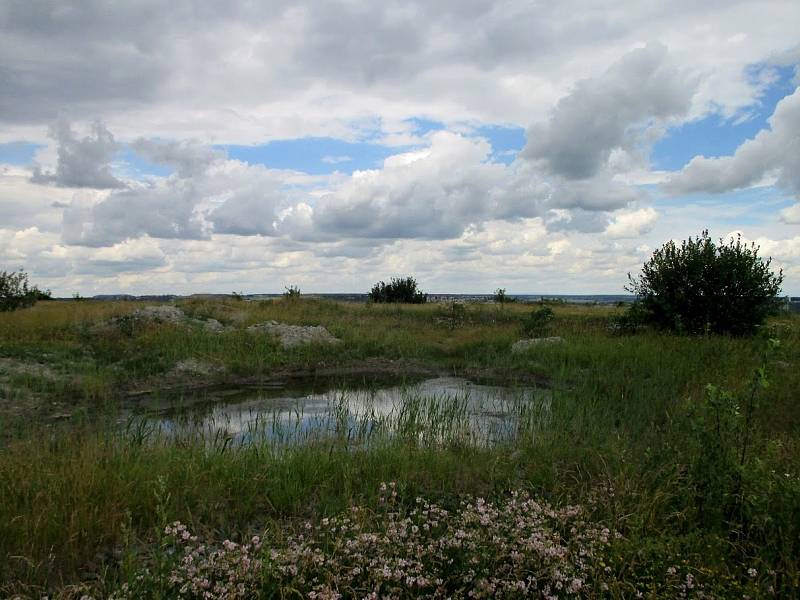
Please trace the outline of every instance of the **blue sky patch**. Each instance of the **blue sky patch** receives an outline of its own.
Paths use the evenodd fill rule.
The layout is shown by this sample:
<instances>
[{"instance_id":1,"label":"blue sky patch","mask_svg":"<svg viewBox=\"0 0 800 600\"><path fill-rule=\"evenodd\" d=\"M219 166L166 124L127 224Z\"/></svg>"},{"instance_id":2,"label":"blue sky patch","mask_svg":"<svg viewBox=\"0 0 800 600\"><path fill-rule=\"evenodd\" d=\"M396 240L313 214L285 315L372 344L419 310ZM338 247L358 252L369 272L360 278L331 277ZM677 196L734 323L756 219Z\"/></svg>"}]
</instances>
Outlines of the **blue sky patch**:
<instances>
[{"instance_id":1,"label":"blue sky patch","mask_svg":"<svg viewBox=\"0 0 800 600\"><path fill-rule=\"evenodd\" d=\"M28 166L33 163L35 154L42 145L23 141L13 142L0 144L0 163L18 166Z\"/></svg>"},{"instance_id":2,"label":"blue sky patch","mask_svg":"<svg viewBox=\"0 0 800 600\"><path fill-rule=\"evenodd\" d=\"M699 120L687 123L673 129L654 145L651 155L651 163L655 169L666 170L679 170L695 156L717 157L733 154L743 142L755 136L759 131L768 127L768 119L773 113L778 102L796 89L793 83L794 71L793 66L776 69L777 79L765 92L757 104L752 107L750 118L740 123L733 119L726 119L716 113Z\"/></svg>"},{"instance_id":3,"label":"blue sky patch","mask_svg":"<svg viewBox=\"0 0 800 600\"><path fill-rule=\"evenodd\" d=\"M415 118L417 117L403 121L413 125L413 133L420 136L424 135L433 131L439 131L445 129L445 125L441 122L424 118Z\"/></svg>"},{"instance_id":4,"label":"blue sky patch","mask_svg":"<svg viewBox=\"0 0 800 600\"><path fill-rule=\"evenodd\" d=\"M165 177L171 174L175 170L168 166L151 162L146 160L136 153L130 148L126 146L124 149L117 153L116 160L125 165L121 168L116 169L123 175L127 177L139 178L146 176L152 176Z\"/></svg>"},{"instance_id":5,"label":"blue sky patch","mask_svg":"<svg viewBox=\"0 0 800 600\"><path fill-rule=\"evenodd\" d=\"M305 138L275 140L261 145L218 145L214 148L225 151L229 158L255 165L259 164L274 169L284 169L300 171L313 175L326 175L337 171L349 175L355 171L380 168L387 157L412 150L414 146L389 146L370 141L353 142L329 137L303 137ZM497 125L485 125L476 128L468 135L486 138L492 146L491 161L510 164L526 143L525 130L520 127ZM166 176L172 172L172 168L148 162L126 146L117 156L118 165L117 169L121 174L129 177ZM432 132L446 129L445 123L423 118L409 119L414 134L421 137Z\"/></svg>"},{"instance_id":6,"label":"blue sky patch","mask_svg":"<svg viewBox=\"0 0 800 600\"><path fill-rule=\"evenodd\" d=\"M526 131L524 128L512 126L488 125L476 128L476 134L487 139L490 143L492 147L492 161L509 164L515 159L517 155L524 147L526 143Z\"/></svg>"},{"instance_id":7,"label":"blue sky patch","mask_svg":"<svg viewBox=\"0 0 800 600\"><path fill-rule=\"evenodd\" d=\"M337 171L350 174L354 171L378 168L388 156L404 151L404 148L390 147L368 142L352 142L326 137L309 137L303 138L272 141L266 144L255 146L229 145L218 146L219 149L225 150L230 158L253 164L261 164L274 169L292 169L315 175L327 174Z\"/></svg>"},{"instance_id":8,"label":"blue sky patch","mask_svg":"<svg viewBox=\"0 0 800 600\"><path fill-rule=\"evenodd\" d=\"M794 200L788 194L773 186L763 186L750 188L719 194L695 194L672 197L661 197L657 199L657 206L679 210L691 205L708 205L716 222L734 226L743 226L747 225L756 226L774 221L779 211L793 204ZM657 191L657 187L652 187L653 191Z\"/></svg>"}]
</instances>

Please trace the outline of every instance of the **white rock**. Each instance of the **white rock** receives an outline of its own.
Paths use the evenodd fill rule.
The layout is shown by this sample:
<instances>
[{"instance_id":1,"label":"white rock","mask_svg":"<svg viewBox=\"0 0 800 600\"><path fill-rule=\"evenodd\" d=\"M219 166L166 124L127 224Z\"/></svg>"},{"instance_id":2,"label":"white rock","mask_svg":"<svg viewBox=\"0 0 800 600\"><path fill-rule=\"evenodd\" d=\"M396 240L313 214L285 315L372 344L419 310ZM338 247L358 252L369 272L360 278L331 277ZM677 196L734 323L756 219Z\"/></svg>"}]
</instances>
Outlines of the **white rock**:
<instances>
[{"instance_id":1,"label":"white rock","mask_svg":"<svg viewBox=\"0 0 800 600\"><path fill-rule=\"evenodd\" d=\"M535 346L560 344L564 342L563 338L559 336L552 336L554 337L533 338L520 340L514 343L511 349L513 353L519 353L524 352Z\"/></svg>"},{"instance_id":2,"label":"white rock","mask_svg":"<svg viewBox=\"0 0 800 600\"><path fill-rule=\"evenodd\" d=\"M209 375L221 372L225 370L222 366L193 358L181 360L177 363L172 371L173 375L181 376L186 375Z\"/></svg>"},{"instance_id":3,"label":"white rock","mask_svg":"<svg viewBox=\"0 0 800 600\"><path fill-rule=\"evenodd\" d=\"M201 321L203 329L207 332L214 333L220 333L226 330L225 326L217 320L212 318L210 318L204 321Z\"/></svg>"}]
</instances>

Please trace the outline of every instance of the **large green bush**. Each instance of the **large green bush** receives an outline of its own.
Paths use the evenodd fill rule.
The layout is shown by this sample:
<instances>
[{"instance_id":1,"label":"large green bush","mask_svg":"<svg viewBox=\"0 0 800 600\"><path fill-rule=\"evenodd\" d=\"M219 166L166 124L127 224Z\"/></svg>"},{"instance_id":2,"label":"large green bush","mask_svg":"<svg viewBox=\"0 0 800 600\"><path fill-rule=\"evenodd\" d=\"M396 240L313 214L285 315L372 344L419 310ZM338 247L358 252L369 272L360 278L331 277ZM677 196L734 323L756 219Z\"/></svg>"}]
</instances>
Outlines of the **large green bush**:
<instances>
[{"instance_id":1,"label":"large green bush","mask_svg":"<svg viewBox=\"0 0 800 600\"><path fill-rule=\"evenodd\" d=\"M758 246L742 243L740 237L716 245L705 230L700 236L683 241L679 247L672 240L655 251L649 261L643 265L642 272L638 279L629 275L630 285L625 289L637 295L637 307L644 321L658 327L683 333L726 333L740 335L752 333L778 305L778 296L783 278L782 270L776 274L770 269L771 259L764 260L758 256Z\"/></svg>"},{"instance_id":2,"label":"large green bush","mask_svg":"<svg viewBox=\"0 0 800 600\"><path fill-rule=\"evenodd\" d=\"M375 284L369 293L369 298L372 302L381 303L404 303L421 304L427 302L427 295L418 289L418 285L414 277L409 276L402 278L392 278L389 284L382 281Z\"/></svg>"},{"instance_id":3,"label":"large green bush","mask_svg":"<svg viewBox=\"0 0 800 600\"><path fill-rule=\"evenodd\" d=\"M12 272L0 271L0 311L11 311L33 305L37 300L49 298L51 292L39 290L36 286L31 286L28 281L28 274L20 270L16 272Z\"/></svg>"}]
</instances>

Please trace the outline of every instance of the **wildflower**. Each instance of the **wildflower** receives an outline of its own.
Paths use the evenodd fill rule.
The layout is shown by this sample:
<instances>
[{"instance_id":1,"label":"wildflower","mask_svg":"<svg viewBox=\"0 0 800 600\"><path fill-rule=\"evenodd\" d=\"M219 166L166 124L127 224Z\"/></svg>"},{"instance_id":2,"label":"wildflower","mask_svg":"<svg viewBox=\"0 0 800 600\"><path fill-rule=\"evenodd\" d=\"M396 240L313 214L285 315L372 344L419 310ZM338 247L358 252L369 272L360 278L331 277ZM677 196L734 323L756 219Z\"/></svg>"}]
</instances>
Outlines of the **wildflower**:
<instances>
[{"instance_id":1,"label":"wildflower","mask_svg":"<svg viewBox=\"0 0 800 600\"><path fill-rule=\"evenodd\" d=\"M583 581L579 578L573 578L567 590L571 593L577 593L581 589L583 585Z\"/></svg>"},{"instance_id":2,"label":"wildflower","mask_svg":"<svg viewBox=\"0 0 800 600\"><path fill-rule=\"evenodd\" d=\"M692 574L688 573L686 576L685 585L687 589L692 589L694 586L694 578Z\"/></svg>"},{"instance_id":3,"label":"wildflower","mask_svg":"<svg viewBox=\"0 0 800 600\"><path fill-rule=\"evenodd\" d=\"M271 543L261 552L262 538L255 536L241 545L226 539L219 548L205 547L192 536L185 538L186 528L175 524L168 526L184 550L168 576L172 596L200 598L247 597L258 590L263 575L262 558L268 557L279 583L315 600L340 598L336 589L363 590L362 597L373 600L382 592L393 598L407 592L439 598L451 585L462 588L453 595L486 598L528 595L555 597L561 594L580 595L587 587L586 574L592 572L594 556L601 556L612 534L609 530L579 519L584 509L575 505L557 509L536 501L523 492L514 492L509 499L496 503L480 498L464 502L452 513L419 497L409 513L388 512L377 522L359 519L357 524L347 516L370 513L352 508L341 515L320 520L319 528L307 524L281 544ZM138 597L132 589L118 599ZM394 492L397 484L389 483L383 491Z\"/></svg>"}]
</instances>

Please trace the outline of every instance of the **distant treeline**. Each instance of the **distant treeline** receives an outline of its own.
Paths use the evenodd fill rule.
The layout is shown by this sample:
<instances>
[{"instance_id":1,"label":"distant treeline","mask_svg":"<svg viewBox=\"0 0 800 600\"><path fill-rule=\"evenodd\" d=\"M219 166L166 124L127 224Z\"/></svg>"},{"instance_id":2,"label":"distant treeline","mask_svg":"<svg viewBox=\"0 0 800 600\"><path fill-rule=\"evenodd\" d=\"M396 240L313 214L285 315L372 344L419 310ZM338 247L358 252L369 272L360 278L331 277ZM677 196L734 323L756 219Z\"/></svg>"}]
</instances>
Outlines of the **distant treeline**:
<instances>
[{"instance_id":1,"label":"distant treeline","mask_svg":"<svg viewBox=\"0 0 800 600\"><path fill-rule=\"evenodd\" d=\"M523 302L561 302L577 304L603 304L632 303L636 298L632 295L573 295L551 294L547 295L533 294L521 294L517 295L509 294L508 298ZM137 301L166 302L189 298L210 298L223 299L231 296L228 294L157 295L103 294L90 297L89 299L103 301ZM434 293L428 295L428 301L436 303L455 302L488 302L494 298L494 294L460 294ZM306 297L314 297L346 302L366 302L368 297L367 293L322 293L318 294L305 294ZM786 296L784 302L784 309L794 312L800 312L800 296ZM281 298L283 294L245 294L241 297L246 300L256 300ZM75 298L53 298L53 300L71 300Z\"/></svg>"},{"instance_id":2,"label":"distant treeline","mask_svg":"<svg viewBox=\"0 0 800 600\"><path fill-rule=\"evenodd\" d=\"M630 303L636 298L632 295L590 295L536 294L509 294L507 298L522 302L535 302L544 301L574 303L594 303L601 304ZM90 297L90 299L108 301L171 301L189 298L214 298L223 299L231 296L228 294L158 295L101 294ZM494 294L467 294L433 293L428 295L428 302L481 302L490 301L494 298ZM310 293L303 295L308 298L313 297L349 302L365 302L370 294L364 293ZM240 297L247 300L256 300L282 298L283 294L244 294ZM62 300L70 300L73 298L55 298Z\"/></svg>"}]
</instances>

